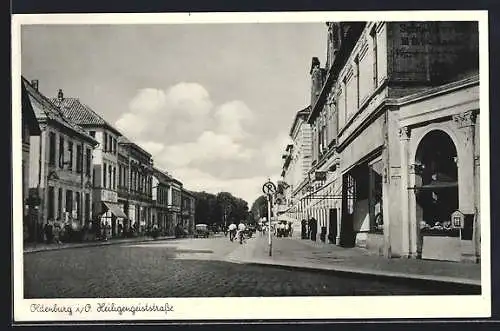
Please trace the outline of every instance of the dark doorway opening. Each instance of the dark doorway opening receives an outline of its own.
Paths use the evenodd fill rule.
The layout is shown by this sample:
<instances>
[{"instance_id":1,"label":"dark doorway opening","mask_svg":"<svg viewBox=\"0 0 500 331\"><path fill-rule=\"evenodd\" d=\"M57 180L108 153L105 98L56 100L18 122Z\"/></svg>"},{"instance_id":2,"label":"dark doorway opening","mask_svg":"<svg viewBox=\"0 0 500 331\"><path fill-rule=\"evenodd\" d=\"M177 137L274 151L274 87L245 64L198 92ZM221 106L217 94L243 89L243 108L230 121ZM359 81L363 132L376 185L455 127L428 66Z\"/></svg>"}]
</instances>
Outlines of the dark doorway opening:
<instances>
[{"instance_id":1,"label":"dark doorway opening","mask_svg":"<svg viewBox=\"0 0 500 331\"><path fill-rule=\"evenodd\" d=\"M451 228L451 214L459 208L458 193L458 171L456 161L457 153L456 148L454 143L447 133L440 130L436 130L428 133L422 140L417 149L415 162L418 166L417 177L417 188L416 193L418 222L422 233L428 232L437 235L441 234L445 236L451 235L455 236L459 234Z\"/></svg>"},{"instance_id":2,"label":"dark doorway opening","mask_svg":"<svg viewBox=\"0 0 500 331\"><path fill-rule=\"evenodd\" d=\"M329 243L335 244L338 232L337 229L338 219L337 221L338 209L336 208L330 208L329 211L329 232L328 237Z\"/></svg>"}]
</instances>

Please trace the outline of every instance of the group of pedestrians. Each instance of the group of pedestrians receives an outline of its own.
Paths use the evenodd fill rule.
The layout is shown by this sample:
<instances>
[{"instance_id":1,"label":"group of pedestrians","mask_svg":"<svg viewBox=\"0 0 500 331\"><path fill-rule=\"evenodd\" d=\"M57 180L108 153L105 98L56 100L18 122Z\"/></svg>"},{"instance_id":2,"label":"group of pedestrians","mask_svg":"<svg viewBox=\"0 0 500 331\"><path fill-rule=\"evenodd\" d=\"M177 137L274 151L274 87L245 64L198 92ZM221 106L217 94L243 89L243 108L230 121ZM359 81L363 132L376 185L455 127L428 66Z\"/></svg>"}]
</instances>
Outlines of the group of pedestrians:
<instances>
[{"instance_id":1,"label":"group of pedestrians","mask_svg":"<svg viewBox=\"0 0 500 331\"><path fill-rule=\"evenodd\" d=\"M246 225L242 222L240 222L238 226L236 224L232 223L230 224L228 228L229 236L230 241L233 242L235 239L239 241L240 244L243 244L245 237Z\"/></svg>"}]
</instances>

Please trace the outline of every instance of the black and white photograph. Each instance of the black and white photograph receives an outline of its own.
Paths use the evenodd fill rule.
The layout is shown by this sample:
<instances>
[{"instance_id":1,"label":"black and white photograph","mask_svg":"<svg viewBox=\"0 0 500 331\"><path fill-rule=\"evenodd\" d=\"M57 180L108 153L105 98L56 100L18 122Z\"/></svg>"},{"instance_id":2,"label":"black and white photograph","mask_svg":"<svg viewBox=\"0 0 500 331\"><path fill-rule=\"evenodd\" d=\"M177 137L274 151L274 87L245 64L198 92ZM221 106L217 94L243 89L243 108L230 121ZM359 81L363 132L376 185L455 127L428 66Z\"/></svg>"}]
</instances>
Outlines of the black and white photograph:
<instances>
[{"instance_id":1,"label":"black and white photograph","mask_svg":"<svg viewBox=\"0 0 500 331\"><path fill-rule=\"evenodd\" d=\"M486 317L490 316L488 59L487 12L358 12L142 14L46 14L13 16L12 52L14 317L20 321L256 319Z\"/></svg>"}]
</instances>

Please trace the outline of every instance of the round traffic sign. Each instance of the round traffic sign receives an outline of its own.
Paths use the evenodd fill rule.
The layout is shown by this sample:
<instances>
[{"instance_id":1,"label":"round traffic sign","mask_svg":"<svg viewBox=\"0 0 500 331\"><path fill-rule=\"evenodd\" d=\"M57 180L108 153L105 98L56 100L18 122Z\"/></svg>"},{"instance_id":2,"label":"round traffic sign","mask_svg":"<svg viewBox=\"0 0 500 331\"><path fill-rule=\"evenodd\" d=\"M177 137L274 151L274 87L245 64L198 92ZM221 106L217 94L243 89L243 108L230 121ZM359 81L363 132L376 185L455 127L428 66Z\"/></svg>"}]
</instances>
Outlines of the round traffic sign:
<instances>
[{"instance_id":1,"label":"round traffic sign","mask_svg":"<svg viewBox=\"0 0 500 331\"><path fill-rule=\"evenodd\" d=\"M269 181L264 184L262 189L264 194L272 194L276 192L276 186L270 181Z\"/></svg>"}]
</instances>

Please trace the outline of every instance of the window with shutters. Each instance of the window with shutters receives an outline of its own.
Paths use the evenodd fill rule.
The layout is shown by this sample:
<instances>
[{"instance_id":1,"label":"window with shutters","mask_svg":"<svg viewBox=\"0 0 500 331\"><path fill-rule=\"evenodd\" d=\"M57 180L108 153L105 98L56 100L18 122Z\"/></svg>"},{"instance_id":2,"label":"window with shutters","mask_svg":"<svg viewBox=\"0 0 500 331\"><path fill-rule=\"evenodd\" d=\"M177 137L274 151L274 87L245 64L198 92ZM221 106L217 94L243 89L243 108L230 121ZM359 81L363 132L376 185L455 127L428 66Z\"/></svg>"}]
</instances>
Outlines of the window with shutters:
<instances>
[{"instance_id":1,"label":"window with shutters","mask_svg":"<svg viewBox=\"0 0 500 331\"><path fill-rule=\"evenodd\" d=\"M54 132L49 132L49 165L54 166L55 166L56 162L56 137Z\"/></svg>"},{"instance_id":2,"label":"window with shutters","mask_svg":"<svg viewBox=\"0 0 500 331\"><path fill-rule=\"evenodd\" d=\"M359 54L358 73L359 95L360 104L359 104L358 108L362 105L364 101L368 98L374 89L373 82L373 60L372 53L369 49L368 41L362 48Z\"/></svg>"},{"instance_id":3,"label":"window with shutters","mask_svg":"<svg viewBox=\"0 0 500 331\"><path fill-rule=\"evenodd\" d=\"M86 222L90 221L90 195L89 193L85 193L85 220Z\"/></svg>"},{"instance_id":4,"label":"window with shutters","mask_svg":"<svg viewBox=\"0 0 500 331\"><path fill-rule=\"evenodd\" d=\"M107 186L107 165L105 162L103 165L103 183L102 181L103 188L106 188Z\"/></svg>"},{"instance_id":5,"label":"window with shutters","mask_svg":"<svg viewBox=\"0 0 500 331\"><path fill-rule=\"evenodd\" d=\"M83 162L83 155L82 151L83 149L81 145L77 145L77 149L76 154L77 160L76 171L77 173L81 173L82 172Z\"/></svg>"},{"instance_id":6,"label":"window with shutters","mask_svg":"<svg viewBox=\"0 0 500 331\"><path fill-rule=\"evenodd\" d=\"M345 81L341 84L343 85L339 92L338 97L338 118L339 128L341 128L345 125L346 117L345 119L346 114L346 110L345 105L346 105L345 96Z\"/></svg>"},{"instance_id":7,"label":"window with shutters","mask_svg":"<svg viewBox=\"0 0 500 331\"><path fill-rule=\"evenodd\" d=\"M68 142L68 167L67 169L71 171L73 170L73 142L69 141Z\"/></svg>"},{"instance_id":8,"label":"window with shutters","mask_svg":"<svg viewBox=\"0 0 500 331\"><path fill-rule=\"evenodd\" d=\"M91 158L92 160L92 150L89 148L87 148L86 151L86 175L90 177L92 165Z\"/></svg>"},{"instance_id":9,"label":"window with shutters","mask_svg":"<svg viewBox=\"0 0 500 331\"><path fill-rule=\"evenodd\" d=\"M60 188L58 190L58 212L58 219L62 219L63 217L62 213L63 211L63 197L62 199L63 194L63 190L64 189Z\"/></svg>"},{"instance_id":10,"label":"window with shutters","mask_svg":"<svg viewBox=\"0 0 500 331\"><path fill-rule=\"evenodd\" d=\"M116 190L116 166L114 166L113 169L113 189Z\"/></svg>"},{"instance_id":11,"label":"window with shutters","mask_svg":"<svg viewBox=\"0 0 500 331\"><path fill-rule=\"evenodd\" d=\"M370 32L373 59L372 60L373 64L372 75L373 88L376 89L378 86L378 63L377 44L377 40L376 23Z\"/></svg>"},{"instance_id":12,"label":"window with shutters","mask_svg":"<svg viewBox=\"0 0 500 331\"><path fill-rule=\"evenodd\" d=\"M346 77L346 122L350 120L357 110L358 100L358 85L357 78L355 75L355 68L352 68L348 73ZM357 65L355 66L357 69Z\"/></svg>"},{"instance_id":13,"label":"window with shutters","mask_svg":"<svg viewBox=\"0 0 500 331\"><path fill-rule=\"evenodd\" d=\"M66 193L66 202L65 206L66 208L66 212L70 213L71 214L73 210L73 191L71 190L67 190Z\"/></svg>"},{"instance_id":14,"label":"window with shutters","mask_svg":"<svg viewBox=\"0 0 500 331\"><path fill-rule=\"evenodd\" d=\"M49 186L48 188L47 211L47 216L49 220L53 220L55 215L54 216L55 206L54 188L53 186Z\"/></svg>"},{"instance_id":15,"label":"window with shutters","mask_svg":"<svg viewBox=\"0 0 500 331\"><path fill-rule=\"evenodd\" d=\"M81 196L80 192L75 192L76 208L77 219L80 220L81 220L81 200Z\"/></svg>"},{"instance_id":16,"label":"window with shutters","mask_svg":"<svg viewBox=\"0 0 500 331\"><path fill-rule=\"evenodd\" d=\"M59 141L59 166L62 170L64 168L65 156L64 157L65 152L64 145L64 138L61 134Z\"/></svg>"}]
</instances>

